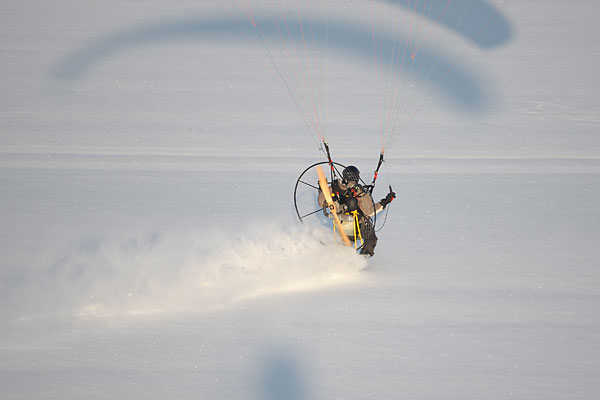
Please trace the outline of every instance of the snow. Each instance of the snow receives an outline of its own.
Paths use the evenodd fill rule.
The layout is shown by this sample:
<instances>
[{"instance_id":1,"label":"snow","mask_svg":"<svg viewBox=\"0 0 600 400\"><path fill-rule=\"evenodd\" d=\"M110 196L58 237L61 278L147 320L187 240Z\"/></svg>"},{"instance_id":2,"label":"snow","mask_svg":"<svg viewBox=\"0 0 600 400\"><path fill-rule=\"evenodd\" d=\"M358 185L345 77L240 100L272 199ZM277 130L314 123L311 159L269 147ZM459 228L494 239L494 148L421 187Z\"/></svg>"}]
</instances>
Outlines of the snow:
<instances>
[{"instance_id":1,"label":"snow","mask_svg":"<svg viewBox=\"0 0 600 400\"><path fill-rule=\"evenodd\" d=\"M600 251L600 136L600 59L597 48L599 4L594 1L485 1L478 6L502 11L499 36L482 46L429 20L429 36L447 35L441 54L444 63L456 64L467 89L448 84L427 102L388 151L376 195L383 195L389 183L399 196L392 204L373 259L367 260L331 242L331 232L298 224L292 204L293 185L304 167L324 159L260 46L233 23L239 14L230 2L156 1L104 2L7 0L0 10L0 301L0 398L5 399L111 398L236 399L555 399L600 397ZM328 100L329 141L335 160L369 171L377 164L379 115L371 63L340 38L330 50ZM356 1L345 3L336 26L362 20L371 3ZM477 93L482 104L460 101L466 93ZM191 32L182 28L191 22L202 27ZM394 4L379 0L378 8Z\"/></svg>"}]
</instances>

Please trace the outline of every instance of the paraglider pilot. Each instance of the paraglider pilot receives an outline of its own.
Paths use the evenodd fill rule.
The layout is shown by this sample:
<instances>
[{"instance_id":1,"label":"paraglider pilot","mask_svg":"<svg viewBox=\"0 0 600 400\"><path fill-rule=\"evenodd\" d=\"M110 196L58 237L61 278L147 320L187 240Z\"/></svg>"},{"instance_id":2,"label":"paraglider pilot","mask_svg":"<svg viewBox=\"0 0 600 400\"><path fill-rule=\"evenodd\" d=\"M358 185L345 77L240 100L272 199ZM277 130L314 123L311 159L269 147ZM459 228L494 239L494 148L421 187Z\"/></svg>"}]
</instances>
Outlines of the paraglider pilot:
<instances>
[{"instance_id":1,"label":"paraglider pilot","mask_svg":"<svg viewBox=\"0 0 600 400\"><path fill-rule=\"evenodd\" d=\"M345 216L348 220L349 213L356 210L358 214L360 229L364 243L359 253L368 256L372 256L378 240L371 217L383 210L397 196L392 190L382 199L376 203L373 200L372 196L368 190L360 184L360 173L357 167L353 166L347 166L342 173L342 179L335 179L331 184L331 192L335 201L340 205L337 210L340 210L340 218L343 222ZM318 200L319 204L323 207L328 207L322 192L320 192Z\"/></svg>"}]
</instances>

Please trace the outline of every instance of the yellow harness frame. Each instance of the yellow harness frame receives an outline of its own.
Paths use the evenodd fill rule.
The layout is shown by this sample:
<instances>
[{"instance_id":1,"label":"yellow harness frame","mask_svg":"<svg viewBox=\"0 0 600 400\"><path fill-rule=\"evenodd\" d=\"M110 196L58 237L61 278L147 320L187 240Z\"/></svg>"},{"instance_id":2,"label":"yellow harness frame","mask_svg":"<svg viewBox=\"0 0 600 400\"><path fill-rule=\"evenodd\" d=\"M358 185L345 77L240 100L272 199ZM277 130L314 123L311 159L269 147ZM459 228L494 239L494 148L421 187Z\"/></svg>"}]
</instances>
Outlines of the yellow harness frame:
<instances>
[{"instance_id":1,"label":"yellow harness frame","mask_svg":"<svg viewBox=\"0 0 600 400\"><path fill-rule=\"evenodd\" d=\"M356 210L349 213L343 213L346 215L352 215L353 219L353 229L354 237L353 235L355 249L357 249L364 244L364 242L361 231L359 222L359 218L358 211ZM337 224L333 223L333 227L334 237L337 237L336 232L336 225ZM358 245L360 241L360 246Z\"/></svg>"}]
</instances>

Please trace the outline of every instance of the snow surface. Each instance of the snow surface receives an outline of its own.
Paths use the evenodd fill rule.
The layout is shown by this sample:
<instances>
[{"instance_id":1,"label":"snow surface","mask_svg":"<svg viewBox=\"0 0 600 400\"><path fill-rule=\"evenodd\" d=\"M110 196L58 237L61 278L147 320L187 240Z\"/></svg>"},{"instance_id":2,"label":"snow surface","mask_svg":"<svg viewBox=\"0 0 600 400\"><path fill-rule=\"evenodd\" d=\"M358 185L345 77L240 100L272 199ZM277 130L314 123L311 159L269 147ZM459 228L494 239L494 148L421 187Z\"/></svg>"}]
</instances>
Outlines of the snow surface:
<instances>
[{"instance_id":1,"label":"snow surface","mask_svg":"<svg viewBox=\"0 0 600 400\"><path fill-rule=\"evenodd\" d=\"M239 15L230 2L157 1L6 0L0 9L0 399L122 398L223 399L600 399L600 155L600 56L598 49L600 3L596 1L493 1L480 4L500 10L503 17L496 40L480 46L429 20L433 34L445 34L443 61L456 62L468 88L448 85L429 101L389 151L381 180L393 185L398 197L391 207L374 258L366 260L330 242L330 232L298 226L292 204L293 185L301 170L322 157L260 47L232 24ZM340 45L330 50L329 141L337 161L372 170L379 150L376 138L378 123L369 63ZM338 24L356 23L374 2L347 1ZM476 94L476 104L465 101L467 93Z\"/></svg>"}]
</instances>

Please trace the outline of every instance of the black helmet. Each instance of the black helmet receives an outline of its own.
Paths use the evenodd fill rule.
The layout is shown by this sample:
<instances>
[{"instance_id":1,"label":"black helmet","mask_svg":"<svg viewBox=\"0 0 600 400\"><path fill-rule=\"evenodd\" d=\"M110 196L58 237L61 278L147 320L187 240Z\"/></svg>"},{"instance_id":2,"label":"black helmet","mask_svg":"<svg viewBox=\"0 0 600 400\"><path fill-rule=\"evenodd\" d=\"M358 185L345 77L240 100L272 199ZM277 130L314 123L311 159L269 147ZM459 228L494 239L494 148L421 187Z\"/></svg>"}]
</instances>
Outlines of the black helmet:
<instances>
[{"instance_id":1,"label":"black helmet","mask_svg":"<svg viewBox=\"0 0 600 400\"><path fill-rule=\"evenodd\" d=\"M357 167L353 166L348 166L343 170L342 175L344 181L346 182L355 181L353 182L358 182L360 178L360 172Z\"/></svg>"}]
</instances>

